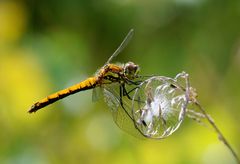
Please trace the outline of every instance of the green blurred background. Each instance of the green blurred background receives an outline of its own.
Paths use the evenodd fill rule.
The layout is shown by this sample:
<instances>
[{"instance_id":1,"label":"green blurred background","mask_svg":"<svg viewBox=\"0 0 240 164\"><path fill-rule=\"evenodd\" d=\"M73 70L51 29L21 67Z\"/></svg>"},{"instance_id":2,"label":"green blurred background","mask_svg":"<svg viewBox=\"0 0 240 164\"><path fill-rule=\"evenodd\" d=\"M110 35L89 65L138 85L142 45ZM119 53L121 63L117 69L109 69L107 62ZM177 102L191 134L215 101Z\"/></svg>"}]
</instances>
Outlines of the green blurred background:
<instances>
[{"instance_id":1,"label":"green blurred background","mask_svg":"<svg viewBox=\"0 0 240 164\"><path fill-rule=\"evenodd\" d=\"M240 129L239 125L240 111L240 13L240 0L229 1L217 0L120 0L98 0L45 0L37 1L25 0L7 1L1 0L0 5L0 137L0 163L8 164L15 163L23 164L30 163L38 164L57 163L138 163L142 164L169 163L235 163L233 158L224 145L217 138L217 134L189 119L185 119L179 130L167 139L157 141L145 140L140 140L127 134L116 126L106 105L103 101L91 102L91 90L71 96L32 115L28 114L28 110L33 103L51 93L76 83L91 75L100 68L114 51L131 28L135 29L134 37L128 46L115 60L121 62L133 61L141 66L141 74L148 75L154 74L172 77L183 70L189 73L192 85L198 90L199 99L202 104L215 120L217 124L239 155L240 153Z\"/></svg>"}]
</instances>

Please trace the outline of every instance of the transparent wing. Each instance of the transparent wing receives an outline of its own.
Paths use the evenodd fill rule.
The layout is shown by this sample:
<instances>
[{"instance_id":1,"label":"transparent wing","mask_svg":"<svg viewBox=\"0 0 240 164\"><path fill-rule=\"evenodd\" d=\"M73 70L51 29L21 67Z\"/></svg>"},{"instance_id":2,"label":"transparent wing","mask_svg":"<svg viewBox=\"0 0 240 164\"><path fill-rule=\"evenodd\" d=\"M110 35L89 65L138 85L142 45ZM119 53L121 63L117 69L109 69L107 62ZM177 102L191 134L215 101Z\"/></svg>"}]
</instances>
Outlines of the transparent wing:
<instances>
[{"instance_id":1,"label":"transparent wing","mask_svg":"<svg viewBox=\"0 0 240 164\"><path fill-rule=\"evenodd\" d=\"M103 96L103 91L101 90L104 90L100 87L95 87L92 92L92 101L95 102L102 98Z\"/></svg>"},{"instance_id":2,"label":"transparent wing","mask_svg":"<svg viewBox=\"0 0 240 164\"><path fill-rule=\"evenodd\" d=\"M141 134L135 127L134 123L132 119L132 113L131 106L132 108L131 100L127 96L123 96L121 101L120 92L120 85L117 83L111 83L113 84L108 84L103 86L103 92L105 101L111 110L114 121L117 125L120 128L126 132L136 137L140 138L144 138ZM135 86L127 86L127 90L129 90ZM132 96L133 91L132 93L129 93L129 96ZM122 106L121 104L120 100L121 102L122 100Z\"/></svg>"},{"instance_id":3,"label":"transparent wing","mask_svg":"<svg viewBox=\"0 0 240 164\"><path fill-rule=\"evenodd\" d=\"M106 63L107 64L111 62L113 58L117 56L128 44L132 37L134 33L134 31L135 30L131 29L120 45L111 56Z\"/></svg>"}]
</instances>

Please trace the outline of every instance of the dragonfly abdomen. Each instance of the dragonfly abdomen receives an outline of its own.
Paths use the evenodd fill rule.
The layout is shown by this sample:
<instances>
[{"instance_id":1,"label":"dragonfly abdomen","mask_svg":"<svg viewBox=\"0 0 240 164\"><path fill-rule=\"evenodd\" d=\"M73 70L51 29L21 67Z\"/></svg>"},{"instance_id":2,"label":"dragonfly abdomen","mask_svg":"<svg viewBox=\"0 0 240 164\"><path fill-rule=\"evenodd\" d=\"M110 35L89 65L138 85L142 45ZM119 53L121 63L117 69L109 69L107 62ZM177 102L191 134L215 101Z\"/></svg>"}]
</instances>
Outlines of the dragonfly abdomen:
<instances>
[{"instance_id":1,"label":"dragonfly abdomen","mask_svg":"<svg viewBox=\"0 0 240 164\"><path fill-rule=\"evenodd\" d=\"M96 77L91 77L77 84L63 90L62 90L50 95L43 99L35 103L28 112L30 113L35 112L40 109L44 107L57 101L58 100L80 91L91 89L95 87L98 83L98 81Z\"/></svg>"}]
</instances>

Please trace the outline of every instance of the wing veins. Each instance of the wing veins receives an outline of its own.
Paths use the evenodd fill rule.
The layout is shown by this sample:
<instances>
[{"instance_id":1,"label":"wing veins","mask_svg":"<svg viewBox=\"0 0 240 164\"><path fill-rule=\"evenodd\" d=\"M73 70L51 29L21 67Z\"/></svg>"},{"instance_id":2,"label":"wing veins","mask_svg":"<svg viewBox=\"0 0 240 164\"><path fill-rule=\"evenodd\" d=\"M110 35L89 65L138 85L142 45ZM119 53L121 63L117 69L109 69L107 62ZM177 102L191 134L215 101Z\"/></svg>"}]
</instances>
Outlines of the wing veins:
<instances>
[{"instance_id":1,"label":"wing veins","mask_svg":"<svg viewBox=\"0 0 240 164\"><path fill-rule=\"evenodd\" d=\"M119 46L111 56L106 63L107 64L109 64L113 59L115 57L127 46L132 37L134 33L134 31L132 28L128 33L127 35Z\"/></svg>"}]
</instances>

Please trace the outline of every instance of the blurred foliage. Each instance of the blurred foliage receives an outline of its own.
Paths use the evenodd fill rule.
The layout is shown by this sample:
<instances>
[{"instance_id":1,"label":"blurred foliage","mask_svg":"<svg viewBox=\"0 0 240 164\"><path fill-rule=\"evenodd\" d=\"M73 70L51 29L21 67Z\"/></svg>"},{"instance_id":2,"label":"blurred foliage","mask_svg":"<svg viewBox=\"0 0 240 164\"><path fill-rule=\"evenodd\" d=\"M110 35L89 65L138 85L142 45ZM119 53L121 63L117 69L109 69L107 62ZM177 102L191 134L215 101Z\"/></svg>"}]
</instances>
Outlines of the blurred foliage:
<instances>
[{"instance_id":1,"label":"blurred foliage","mask_svg":"<svg viewBox=\"0 0 240 164\"><path fill-rule=\"evenodd\" d=\"M173 76L183 70L190 74L192 85L197 88L200 102L212 116L219 127L236 150L240 155L240 144L239 139L240 129L239 125L240 87L240 1L236 0L229 1L205 0L152 0L148 1L138 0L124 0L120 1L106 0L99 1L95 0L43 0L39 1L23 0L1 0L0 5L0 128L0 163L117 163L234 163L234 159L224 145L218 141L215 133L208 129L197 124L193 120L186 119L179 130L170 137L162 141L139 140L121 131L112 121L110 112L102 101L91 103L91 90L71 96L32 115L26 113L32 103L55 91L76 83L93 74L98 68L102 66L124 37L131 28L135 28L135 34L131 42L125 50L118 56L116 61L125 62L130 60L140 64L142 74L147 75L155 74L160 75Z\"/></svg>"}]
</instances>

